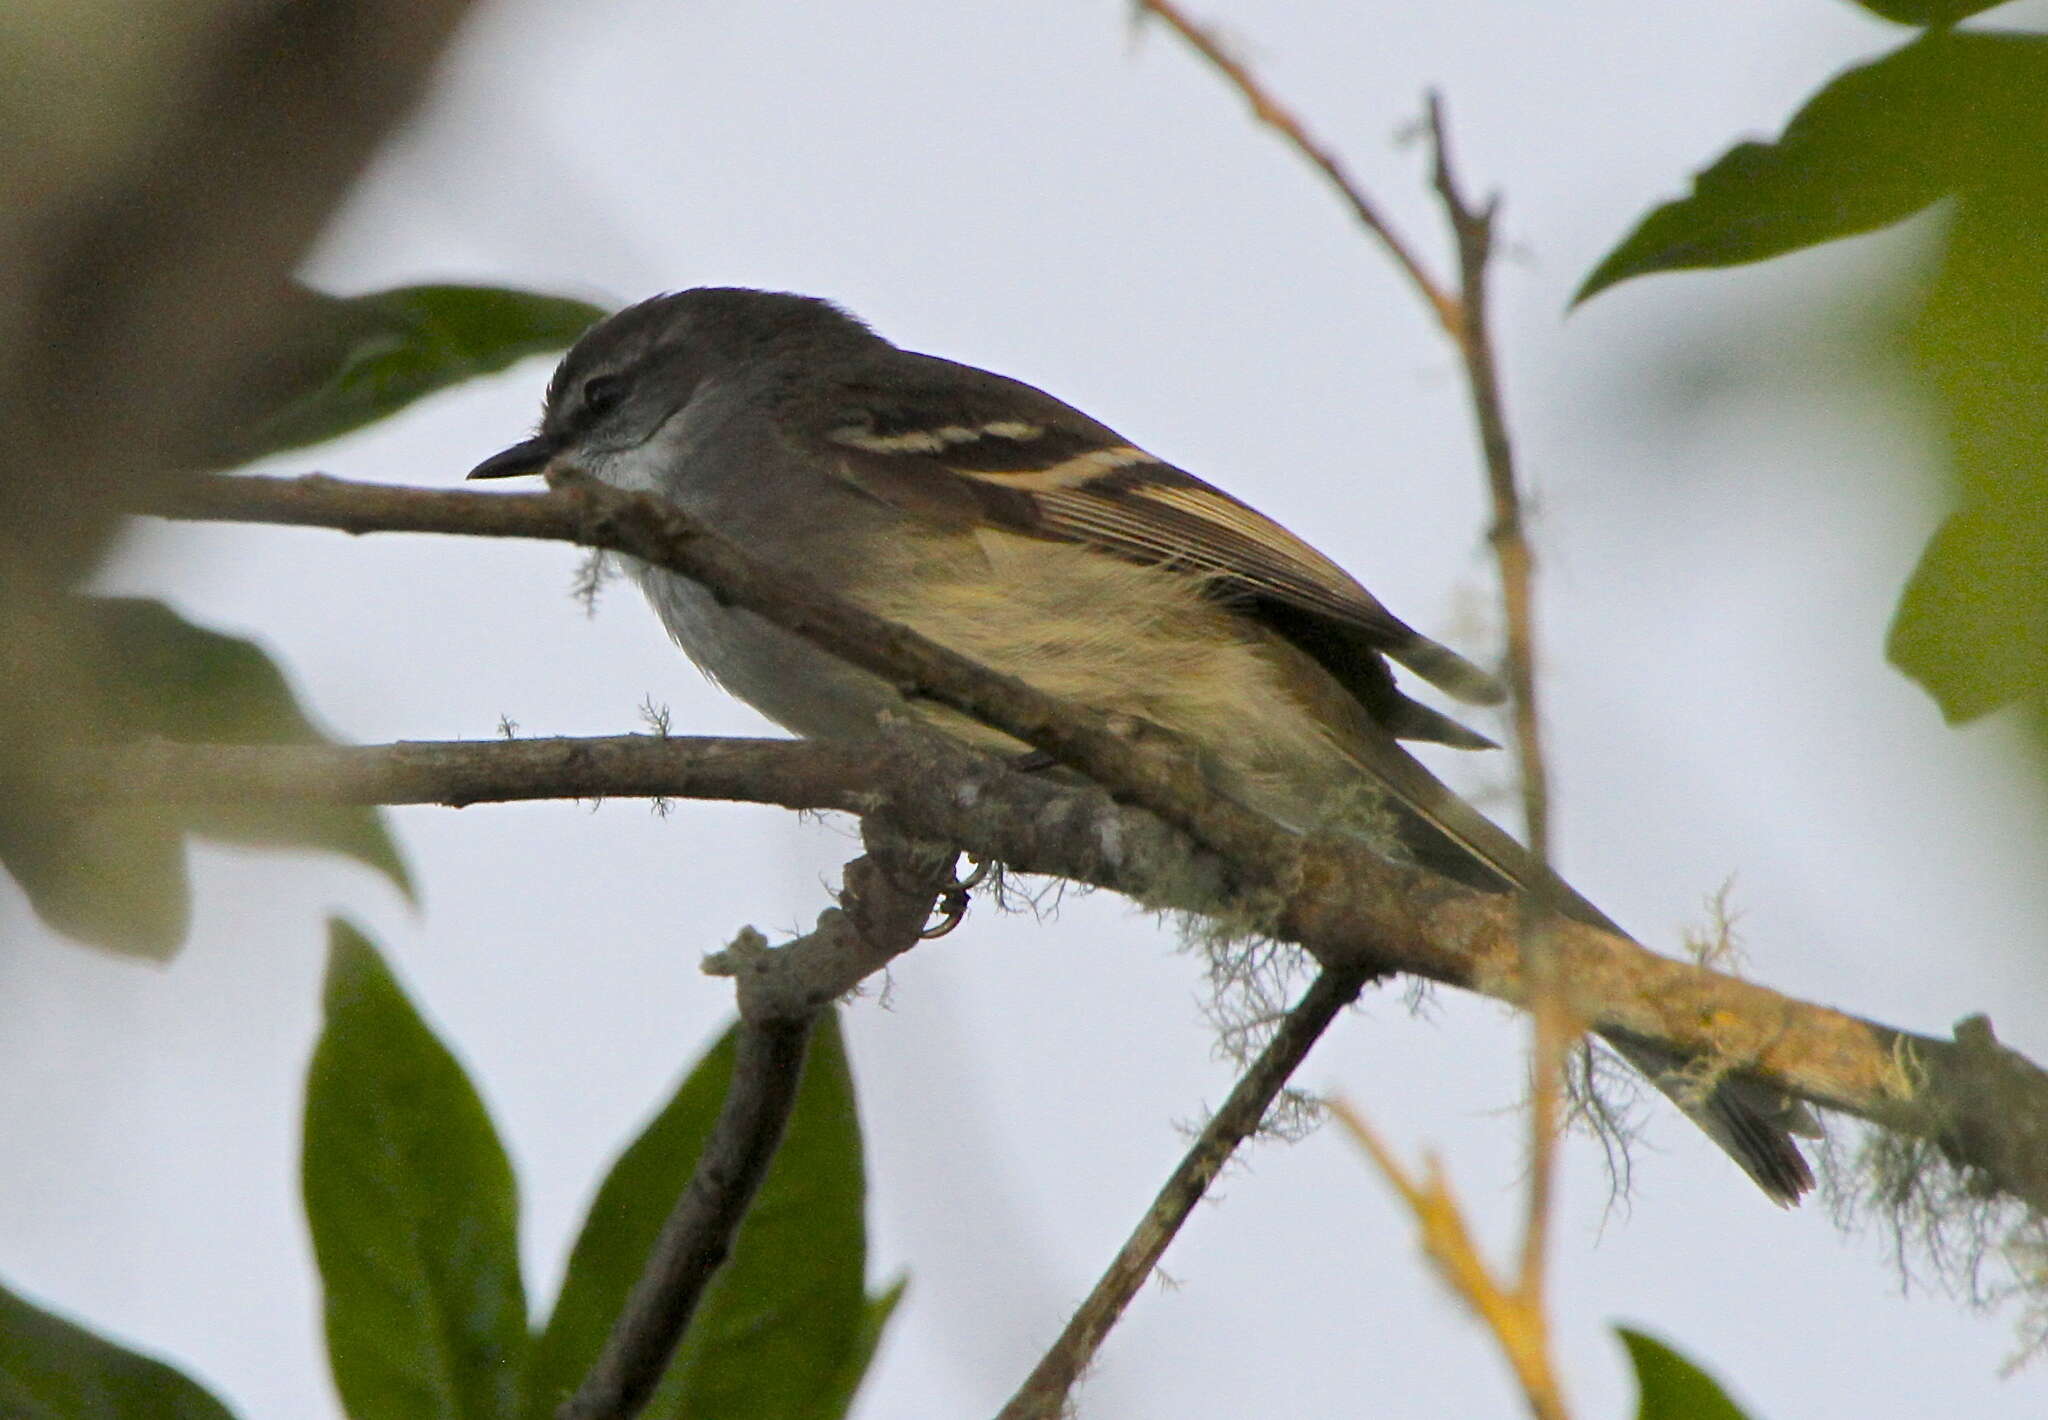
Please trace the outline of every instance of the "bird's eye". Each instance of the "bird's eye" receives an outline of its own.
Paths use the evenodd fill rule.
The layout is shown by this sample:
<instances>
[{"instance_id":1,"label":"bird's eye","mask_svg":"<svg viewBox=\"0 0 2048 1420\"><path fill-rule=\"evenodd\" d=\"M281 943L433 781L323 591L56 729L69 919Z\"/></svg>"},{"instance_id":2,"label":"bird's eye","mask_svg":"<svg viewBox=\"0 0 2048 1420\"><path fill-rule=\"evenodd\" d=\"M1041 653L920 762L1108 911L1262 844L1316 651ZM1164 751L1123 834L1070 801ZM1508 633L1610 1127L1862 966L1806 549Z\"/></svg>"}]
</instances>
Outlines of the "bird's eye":
<instances>
[{"instance_id":1,"label":"bird's eye","mask_svg":"<svg viewBox=\"0 0 2048 1420\"><path fill-rule=\"evenodd\" d=\"M581 392L583 409L588 417L600 417L617 407L625 393L624 381L620 376L613 374L598 374L585 381Z\"/></svg>"}]
</instances>

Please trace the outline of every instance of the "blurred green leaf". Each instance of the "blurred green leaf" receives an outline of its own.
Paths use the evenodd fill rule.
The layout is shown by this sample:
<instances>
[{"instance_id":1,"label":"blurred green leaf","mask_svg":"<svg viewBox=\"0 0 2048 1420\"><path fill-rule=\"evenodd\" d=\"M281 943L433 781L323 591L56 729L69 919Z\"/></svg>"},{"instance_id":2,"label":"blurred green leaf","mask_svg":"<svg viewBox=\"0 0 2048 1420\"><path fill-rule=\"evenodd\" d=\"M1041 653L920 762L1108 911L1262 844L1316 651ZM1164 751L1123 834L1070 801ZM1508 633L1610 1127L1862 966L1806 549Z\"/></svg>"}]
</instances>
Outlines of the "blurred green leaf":
<instances>
[{"instance_id":1,"label":"blurred green leaf","mask_svg":"<svg viewBox=\"0 0 2048 1420\"><path fill-rule=\"evenodd\" d=\"M1617 1325L1616 1332L1626 1346L1635 1369L1640 1396L1637 1420L1746 1420L1746 1416L1711 1377L1662 1342L1639 1331Z\"/></svg>"},{"instance_id":2,"label":"blurred green leaf","mask_svg":"<svg viewBox=\"0 0 2048 1420\"><path fill-rule=\"evenodd\" d=\"M0 1286L0 1415L9 1420L232 1420L232 1412L197 1383L169 1365L138 1354L33 1305Z\"/></svg>"},{"instance_id":3,"label":"blurred green leaf","mask_svg":"<svg viewBox=\"0 0 2048 1420\"><path fill-rule=\"evenodd\" d=\"M2037 733L2048 724L2048 143L2031 180L1973 192L1962 199L1938 274L1911 336L1914 357L1936 394L1944 422L1957 509L1933 537L1903 596L1886 648L1895 664L1926 687L1952 722L1963 722L2016 700L2029 704Z\"/></svg>"},{"instance_id":4,"label":"blurred green leaf","mask_svg":"<svg viewBox=\"0 0 2048 1420\"><path fill-rule=\"evenodd\" d=\"M333 923L325 996L325 1025L309 1070L303 1163L305 1206L324 1288L326 1333L334 1382L354 1420L507 1420L516 1412L528 1334L516 1239L517 1207L514 1176L485 1108L462 1068L416 1012L371 943L346 924Z\"/></svg>"},{"instance_id":5,"label":"blurred green leaf","mask_svg":"<svg viewBox=\"0 0 2048 1420\"><path fill-rule=\"evenodd\" d=\"M1741 144L1696 178L1693 195L1654 210L1588 277L1577 300L1637 274L1752 261L1881 226L1944 198L1956 203L1937 278L1927 292L1912 334L1912 352L1945 422L1956 510L1933 537L1902 598L1886 647L1893 662L1927 688L1951 722L1963 722L2015 701L2027 703L2044 755L2048 755L2048 351L2048 69L2048 35L1937 31L1831 81L1794 117L1777 144ZM1951 19L1984 6L1892 3L1878 8L1897 17Z\"/></svg>"},{"instance_id":6,"label":"blurred green leaf","mask_svg":"<svg viewBox=\"0 0 2048 1420\"><path fill-rule=\"evenodd\" d=\"M2048 137L2048 37L2022 33L1931 33L1870 64L1851 69L1828 83L1794 116L1777 143L1741 143L1695 177L1692 194L1656 208L1592 271L1574 298L1575 304L1625 279L1657 272L1748 263L1888 225L1955 193L2003 186L2039 171Z\"/></svg>"},{"instance_id":7,"label":"blurred green leaf","mask_svg":"<svg viewBox=\"0 0 2048 1420\"><path fill-rule=\"evenodd\" d=\"M1857 4L1884 18L1901 24L1925 27L1954 24L1975 14L2005 4L2008 0L1856 0Z\"/></svg>"},{"instance_id":8,"label":"blurred green leaf","mask_svg":"<svg viewBox=\"0 0 2048 1420\"><path fill-rule=\"evenodd\" d=\"M727 1261L711 1285L674 1363L644 1414L650 1420L695 1420L834 1420L845 1412L895 1295L869 1300L865 1294L864 1174L855 1097L836 1017L827 1016L814 1031L789 1129ZM555 1310L535 1347L523 1413L527 1420L547 1420L592 1364L670 1209L686 1185L721 1106L732 1069L735 1033L728 1031L694 1069L601 1185L569 1261Z\"/></svg>"},{"instance_id":9,"label":"blurred green leaf","mask_svg":"<svg viewBox=\"0 0 2048 1420\"><path fill-rule=\"evenodd\" d=\"M272 385L251 395L260 413L219 451L216 462L224 468L270 454L325 442L394 414L420 398L466 380L502 370L524 358L565 348L607 311L582 300L510 289L457 285L419 285L343 299L305 290L289 334L271 362Z\"/></svg>"},{"instance_id":10,"label":"blurred green leaf","mask_svg":"<svg viewBox=\"0 0 2048 1420\"><path fill-rule=\"evenodd\" d=\"M187 832L238 844L334 851L379 871L411 899L412 883L379 811L362 806L223 803L78 809L31 793L0 810L0 861L17 880L40 916L54 928L78 939L123 952L164 959L176 951L189 926L189 897L183 840ZM195 626L157 600L80 597L71 609L82 662L96 675L83 704L71 707L69 737L85 744L152 738L215 743L311 743L325 740L299 707L280 670L255 643Z\"/></svg>"},{"instance_id":11,"label":"blurred green leaf","mask_svg":"<svg viewBox=\"0 0 2048 1420\"><path fill-rule=\"evenodd\" d=\"M111 738L157 737L183 742L249 744L323 743L328 741L301 709L281 670L255 642L197 627L158 601L95 597L89 604L104 642L98 661L119 670L107 683L110 700L107 729ZM204 836L238 844L329 851L351 857L382 873L411 900L415 888L378 810L360 805L222 803L182 806L177 813L184 827Z\"/></svg>"},{"instance_id":12,"label":"blurred green leaf","mask_svg":"<svg viewBox=\"0 0 2048 1420\"><path fill-rule=\"evenodd\" d=\"M850 1410L889 1322L907 1290L908 1277L899 1277L881 1293L867 1300L860 1331L843 1367L830 1399L819 1407L818 1414L831 1420L841 1420Z\"/></svg>"},{"instance_id":13,"label":"blurred green leaf","mask_svg":"<svg viewBox=\"0 0 2048 1420\"><path fill-rule=\"evenodd\" d=\"M173 955L188 931L190 908L183 849L187 831L234 842L336 851L375 867L411 898L413 885L377 810L350 806L224 804L155 809L78 809L34 782L39 743L145 735L218 742L310 742L321 738L299 713L274 666L250 643L196 629L155 603L110 600L87 603L82 633L58 638L62 664L104 682L77 696L41 677L34 712L0 756L0 862L18 879L42 919L69 936L114 950L162 959ZM262 375L243 391L246 416L212 453L219 467L332 438L387 416L435 390L569 344L605 311L583 301L491 287L411 286L343 300L296 287L286 335L261 363ZM94 644L73 654L73 640Z\"/></svg>"},{"instance_id":14,"label":"blurred green leaf","mask_svg":"<svg viewBox=\"0 0 2048 1420\"><path fill-rule=\"evenodd\" d=\"M125 954L160 960L171 957L184 940L190 925L190 896L183 834L166 811L123 806L88 811L40 804L25 813L16 799L0 809L0 862L17 881L35 912L47 925L73 939Z\"/></svg>"},{"instance_id":15,"label":"blurred green leaf","mask_svg":"<svg viewBox=\"0 0 2048 1420\"><path fill-rule=\"evenodd\" d=\"M2038 516L2021 522L1979 508L1953 514L1934 535L1908 584L1892 626L1887 651L1893 662L1929 690L1951 723L1964 723L2017 699L2048 704L2048 537Z\"/></svg>"}]
</instances>

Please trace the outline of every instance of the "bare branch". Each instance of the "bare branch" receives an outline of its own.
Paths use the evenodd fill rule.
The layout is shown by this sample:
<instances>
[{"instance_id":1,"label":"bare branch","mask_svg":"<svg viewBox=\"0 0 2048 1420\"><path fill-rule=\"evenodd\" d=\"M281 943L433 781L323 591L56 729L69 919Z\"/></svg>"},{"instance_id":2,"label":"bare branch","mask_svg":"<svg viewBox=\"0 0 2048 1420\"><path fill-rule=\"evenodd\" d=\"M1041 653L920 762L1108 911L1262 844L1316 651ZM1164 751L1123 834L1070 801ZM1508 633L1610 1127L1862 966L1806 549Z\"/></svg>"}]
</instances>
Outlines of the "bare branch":
<instances>
[{"instance_id":1,"label":"bare branch","mask_svg":"<svg viewBox=\"0 0 2048 1420\"><path fill-rule=\"evenodd\" d=\"M557 538L623 551L708 583L730 599L917 693L960 709L1056 755L1191 836L1208 870L1201 888L1221 887L1233 912L1255 915L1274 937L1306 947L1324 965L1402 971L1525 1005L1517 904L1378 857L1357 841L1292 835L1209 794L1197 768L1168 744L1050 698L834 600L787 569L768 569L696 525L672 505L592 487L519 497L349 485L330 479L291 481L237 478L200 480L177 506L197 515L344 527ZM1986 1187L2005 1190L2048 1215L2048 1074L1996 1044L1970 1046L1899 1031L1650 952L1628 939L1577 922L1550 925L1570 1010L1593 1027L1626 1033L1722 1068L1745 1071L1807 1100L1938 1142L1958 1163L1983 1170ZM905 799L968 831L932 835L1031 871L1000 846L1017 826L944 799L953 790L935 781L897 787ZM1125 876L1108 884L1155 903L1170 900L1182 883L1150 877L1107 836L1072 853ZM1083 816L1091 831L1109 835L1120 821Z\"/></svg>"},{"instance_id":2,"label":"bare branch","mask_svg":"<svg viewBox=\"0 0 2048 1420\"><path fill-rule=\"evenodd\" d=\"M1428 95L1426 124L1432 151L1432 181L1446 214L1458 256L1460 323L1451 331L1465 371L1493 513L1488 539L1496 560L1506 634L1506 665L1526 842L1533 857L1549 864L1549 790L1537 685L1537 639L1534 614L1534 554L1525 530L1517 472L1491 336L1488 281L1498 197L1476 208L1466 198L1453 166L1441 97ZM1524 1302L1539 1309L1545 1292L1548 1232L1554 1185L1556 1141L1563 1104L1565 1055L1583 1028L1572 1020L1557 975L1557 961L1542 926L1547 907L1540 891L1528 897L1521 947L1531 1011L1530 1163L1518 1284Z\"/></svg>"},{"instance_id":3,"label":"bare branch","mask_svg":"<svg viewBox=\"0 0 2048 1420\"><path fill-rule=\"evenodd\" d=\"M1533 556L1524 531L1514 459L1489 331L1487 282L1497 201L1474 207L1465 197L1452 165L1441 100L1431 93L1425 124L1432 148L1432 181L1448 219L1456 249L1458 278L1455 291L1431 275L1341 163L1216 37L1169 0L1135 0L1137 14L1155 16L1182 37L1238 91L1259 121L1271 127L1323 174L1365 228L1379 240L1457 348L1467 379L1493 509L1489 539L1498 565L1507 635L1507 671L1513 698L1513 723L1527 843L1537 861L1548 862L1548 791L1536 692L1536 644L1533 611ZM1531 1168L1521 1272L1523 1287L1540 1296L1565 1053L1579 1032L1552 981L1556 966L1537 926L1546 906L1532 898L1528 903L1524 966L1532 1015Z\"/></svg>"},{"instance_id":4,"label":"bare branch","mask_svg":"<svg viewBox=\"0 0 2048 1420\"><path fill-rule=\"evenodd\" d=\"M775 1155L795 1103L806 1047L818 1014L865 976L913 945L935 898L950 884L953 853L927 849L871 822L865 834L868 852L848 865L841 905L823 912L813 933L774 950L750 927L714 962L739 980L740 1021L731 1080L714 1128L595 1364L574 1395L557 1410L558 1420L629 1420L646 1405L672 1360L704 1291L730 1252L731 1243Z\"/></svg>"},{"instance_id":5,"label":"bare branch","mask_svg":"<svg viewBox=\"0 0 2048 1420\"><path fill-rule=\"evenodd\" d=\"M1450 330L1464 365L1492 507L1488 539L1497 560L1507 632L1507 672L1513 699L1515 736L1526 834L1531 854L1548 862L1548 783L1541 743L1536 681L1536 633L1534 621L1534 557L1525 529L1517 469L1489 327L1488 270L1498 198L1475 209L1465 197L1453 170L1441 98L1429 95L1426 122L1432 145L1433 182L1445 209L1457 248L1461 301L1459 322Z\"/></svg>"},{"instance_id":6,"label":"bare branch","mask_svg":"<svg viewBox=\"0 0 2048 1420\"><path fill-rule=\"evenodd\" d=\"M1256 882L1283 880L1295 841L1268 820L1213 793L1190 756L1173 750L1170 735L1141 721L1078 709L1013 677L1005 676L832 595L797 569L767 565L662 498L622 492L587 479L571 479L547 493L510 495L355 484L321 476L292 479L198 475L139 509L169 516L336 527L350 532L415 531L569 541L628 554L716 588L730 601L889 681L909 698L930 700L958 710L1042 750L1186 830Z\"/></svg>"},{"instance_id":7,"label":"bare branch","mask_svg":"<svg viewBox=\"0 0 2048 1420\"><path fill-rule=\"evenodd\" d=\"M1548 862L1548 795L1536 695L1532 552L1523 530L1514 460L1488 327L1487 284L1496 202L1475 209L1465 198L1452 167L1441 102L1433 93L1428 100L1427 127L1432 146L1432 177L1455 239L1459 280L1455 293L1431 276L1338 161L1215 37L1168 0L1136 0L1139 13L1155 15L1181 35L1239 91L1259 120L1273 127L1326 176L1365 227L1379 239L1458 348L1467 377L1494 512L1489 537L1498 564L1508 640L1507 662L1527 843L1537 861ZM1531 1296L1541 1296L1565 1053L1578 1032L1555 982L1556 965L1540 928L1546 904L1526 898L1523 966L1532 1018L1531 1163L1520 1283Z\"/></svg>"},{"instance_id":8,"label":"bare branch","mask_svg":"<svg viewBox=\"0 0 2048 1420\"><path fill-rule=\"evenodd\" d=\"M1069 1394L1110 1331L1236 1148L1259 1127L1284 1085L1340 1011L1355 999L1368 977L1362 970L1329 968L1320 973L1180 1161L1133 1232L1056 1341L999 1414L999 1420L1054 1420L1064 1413Z\"/></svg>"},{"instance_id":9,"label":"bare branch","mask_svg":"<svg viewBox=\"0 0 2048 1420\"><path fill-rule=\"evenodd\" d=\"M1292 112L1283 106L1211 30L1193 20L1173 0L1133 0L1138 17L1154 16L1174 31L1223 76L1247 102L1255 118L1273 129L1324 176L1356 218L1384 247L1443 327L1456 338L1464 319L1458 295L1431 274L1383 215L1362 186L1352 179L1332 149L1314 138Z\"/></svg>"},{"instance_id":10,"label":"bare branch","mask_svg":"<svg viewBox=\"0 0 2048 1420\"><path fill-rule=\"evenodd\" d=\"M1568 1410L1550 1355L1548 1323L1540 1294L1530 1292L1525 1279L1504 1286L1483 1257L1437 1159L1427 1158L1425 1178L1412 1177L1356 1109L1340 1099L1329 1102L1332 1113L1402 1198L1417 1223L1424 1249L1448 1284L1486 1324L1515 1373L1534 1420L1568 1420Z\"/></svg>"},{"instance_id":11,"label":"bare branch","mask_svg":"<svg viewBox=\"0 0 2048 1420\"><path fill-rule=\"evenodd\" d=\"M719 1115L691 1177L664 1225L599 1357L574 1395L557 1409L558 1420L628 1420L639 1413L659 1383L709 1283L729 1254L731 1240L769 1167L793 1109L812 1024L810 1020L743 1021L737 1035L732 1078Z\"/></svg>"}]
</instances>

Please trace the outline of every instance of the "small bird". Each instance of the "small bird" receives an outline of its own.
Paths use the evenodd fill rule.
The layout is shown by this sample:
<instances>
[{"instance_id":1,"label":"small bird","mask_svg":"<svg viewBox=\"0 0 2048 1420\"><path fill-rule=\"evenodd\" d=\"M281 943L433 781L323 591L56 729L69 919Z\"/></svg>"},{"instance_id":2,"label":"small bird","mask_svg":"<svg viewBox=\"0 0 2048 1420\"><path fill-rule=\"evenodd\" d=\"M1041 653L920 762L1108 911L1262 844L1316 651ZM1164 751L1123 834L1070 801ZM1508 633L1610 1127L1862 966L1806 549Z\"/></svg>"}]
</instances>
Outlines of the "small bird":
<instances>
[{"instance_id":1,"label":"small bird","mask_svg":"<svg viewBox=\"0 0 2048 1420\"><path fill-rule=\"evenodd\" d=\"M1497 678L1404 623L1326 556L1255 510L1039 389L985 370L899 348L841 309L818 298L737 288L701 288L646 299L591 327L554 371L538 433L477 465L469 478L502 478L570 467L616 488L662 496L771 564L797 568L856 605L1057 696L1166 727L1192 746L1217 790L1297 831L1340 831L1483 891L1545 890L1566 915L1613 932L1621 929L1400 748L1401 739L1487 749L1493 742L1401 690L1389 660L1464 703L1495 704L1505 697ZM909 702L892 686L672 573L637 564L638 581L671 635L712 680L801 737L861 736L887 716L915 714L979 746L1016 751L1019 743L942 706ZM1754 1079L1728 1072L1703 1091L1680 1059L1648 1042L1608 1032L1607 1042L1669 1094L1778 1203L1794 1203L1814 1179L1789 1132L1813 1132L1805 1108Z\"/></svg>"}]
</instances>

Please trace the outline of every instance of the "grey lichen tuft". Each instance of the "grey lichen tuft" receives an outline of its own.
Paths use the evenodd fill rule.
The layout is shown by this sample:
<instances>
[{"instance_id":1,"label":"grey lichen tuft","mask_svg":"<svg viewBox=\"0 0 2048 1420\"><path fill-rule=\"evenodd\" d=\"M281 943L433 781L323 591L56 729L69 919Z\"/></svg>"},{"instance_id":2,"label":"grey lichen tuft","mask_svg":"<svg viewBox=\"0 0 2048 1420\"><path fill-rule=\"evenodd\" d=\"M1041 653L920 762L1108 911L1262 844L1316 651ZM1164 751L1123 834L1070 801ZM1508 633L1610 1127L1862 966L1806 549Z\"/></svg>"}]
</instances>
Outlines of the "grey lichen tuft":
<instances>
[{"instance_id":1,"label":"grey lichen tuft","mask_svg":"<svg viewBox=\"0 0 2048 1420\"><path fill-rule=\"evenodd\" d=\"M2016 1345L2004 1368L2008 1374L2048 1353L2048 1221L2008 1194L1996 1190L1979 1170L1956 1164L1935 1142L1864 1125L1852 1149L1825 1147L1820 1152L1823 1195L1838 1226L1846 1232L1875 1231L1886 1248L1903 1290L1930 1286L1978 1310L2016 1308Z\"/></svg>"}]
</instances>

